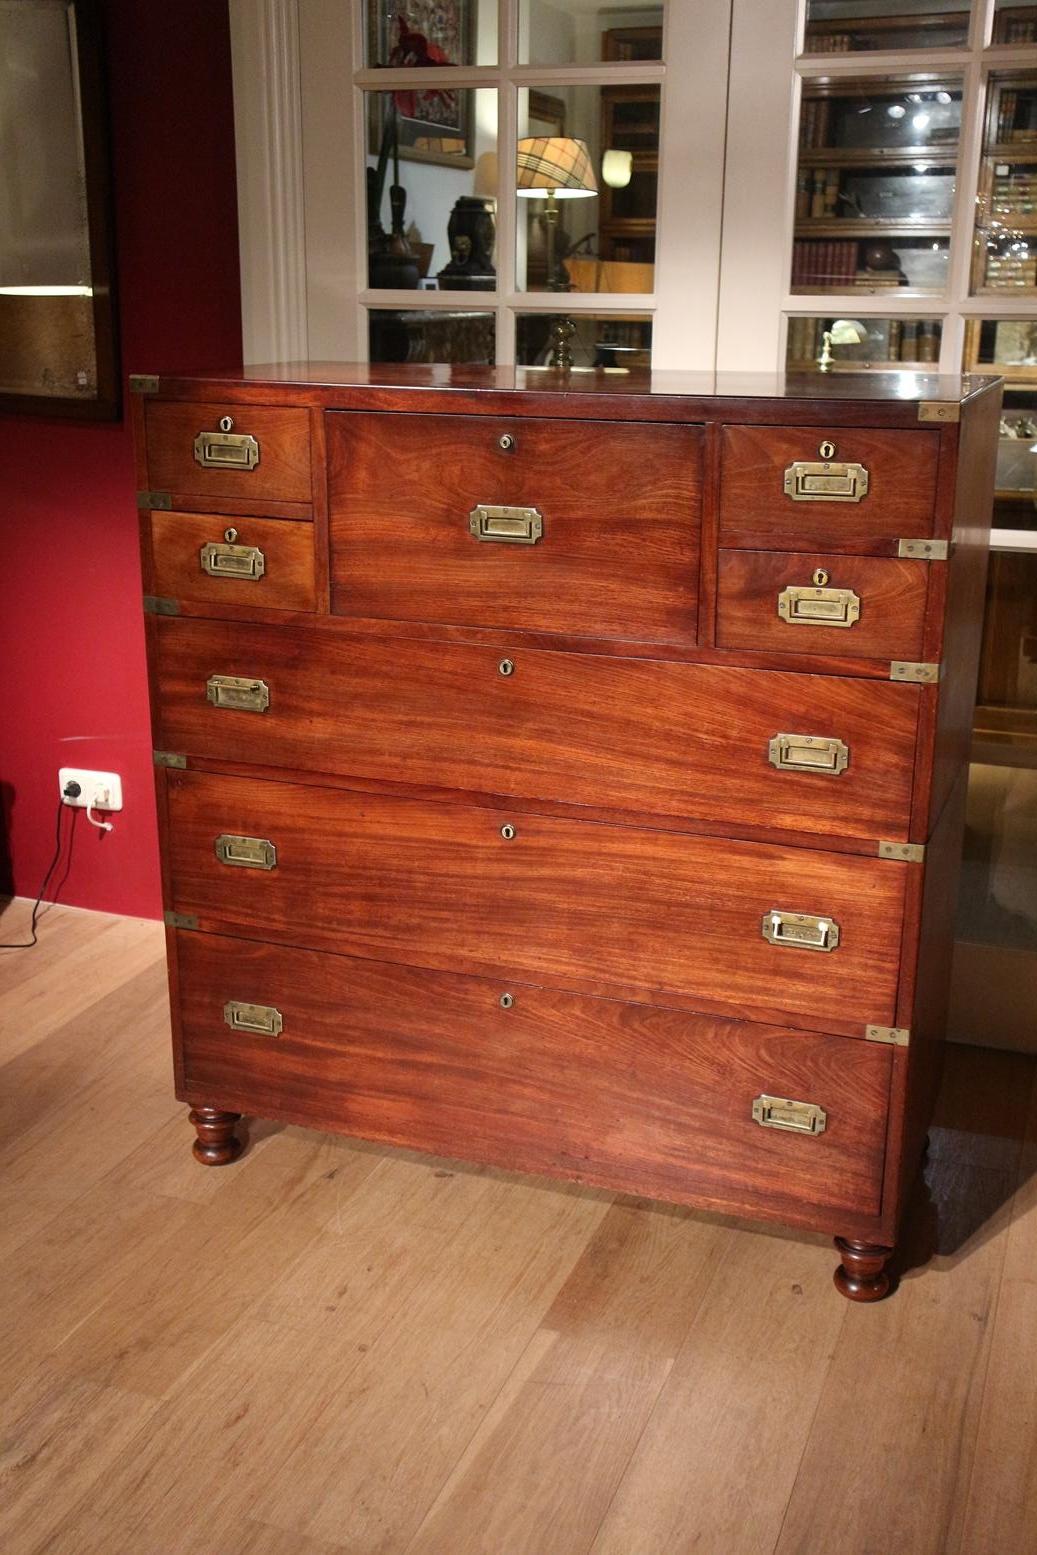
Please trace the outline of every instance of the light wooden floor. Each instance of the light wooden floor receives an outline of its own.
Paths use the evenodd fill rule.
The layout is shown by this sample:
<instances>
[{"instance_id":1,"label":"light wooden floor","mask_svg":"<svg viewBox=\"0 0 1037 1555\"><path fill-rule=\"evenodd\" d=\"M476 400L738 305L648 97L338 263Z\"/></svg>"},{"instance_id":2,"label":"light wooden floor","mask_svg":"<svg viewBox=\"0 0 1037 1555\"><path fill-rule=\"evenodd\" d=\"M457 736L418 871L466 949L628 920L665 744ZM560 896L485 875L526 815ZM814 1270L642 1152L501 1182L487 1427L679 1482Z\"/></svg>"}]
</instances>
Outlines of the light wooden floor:
<instances>
[{"instance_id":1,"label":"light wooden floor","mask_svg":"<svg viewBox=\"0 0 1037 1555\"><path fill-rule=\"evenodd\" d=\"M434 1161L260 1122L237 1166L207 1171L189 1158L189 1126L171 1093L160 929L154 924L58 909L46 913L37 950L0 954L0 1548L8 1555L322 1555L930 1555L1026 1555L1037 1550L1037 1094L1034 1059L973 1049L954 1049L927 1177L907 1234L908 1266L895 1297L875 1309L850 1306L832 1288L833 1251L825 1241ZM5 937L17 937L28 908L18 902L0 920Z\"/></svg>"}]
</instances>

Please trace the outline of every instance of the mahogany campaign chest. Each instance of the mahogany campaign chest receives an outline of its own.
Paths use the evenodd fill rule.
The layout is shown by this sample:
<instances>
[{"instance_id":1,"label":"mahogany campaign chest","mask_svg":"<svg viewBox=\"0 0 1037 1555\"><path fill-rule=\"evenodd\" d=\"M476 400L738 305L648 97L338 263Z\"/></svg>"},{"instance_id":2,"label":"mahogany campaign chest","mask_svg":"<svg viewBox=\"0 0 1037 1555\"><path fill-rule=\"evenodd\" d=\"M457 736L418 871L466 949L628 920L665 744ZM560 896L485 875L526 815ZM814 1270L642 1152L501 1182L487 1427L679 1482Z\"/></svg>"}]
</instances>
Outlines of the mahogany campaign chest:
<instances>
[{"instance_id":1,"label":"mahogany campaign chest","mask_svg":"<svg viewBox=\"0 0 1037 1555\"><path fill-rule=\"evenodd\" d=\"M883 1296L901 1208L918 1166L939 1071L1001 388L905 375L785 379L442 368L303 366L230 375L135 379L143 558L178 1097L191 1104L199 1161L233 1161L242 1112L836 1235L839 1289L859 1301Z\"/></svg>"}]
</instances>

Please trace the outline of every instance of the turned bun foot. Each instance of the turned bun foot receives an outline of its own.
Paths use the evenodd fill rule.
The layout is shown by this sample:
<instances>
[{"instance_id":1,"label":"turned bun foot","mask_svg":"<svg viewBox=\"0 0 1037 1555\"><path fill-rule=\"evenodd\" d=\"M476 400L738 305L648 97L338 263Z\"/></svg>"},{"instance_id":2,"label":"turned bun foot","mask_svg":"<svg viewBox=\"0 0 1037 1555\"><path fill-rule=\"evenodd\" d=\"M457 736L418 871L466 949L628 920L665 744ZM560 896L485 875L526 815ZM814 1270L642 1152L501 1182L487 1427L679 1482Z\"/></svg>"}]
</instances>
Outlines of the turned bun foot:
<instances>
[{"instance_id":1,"label":"turned bun foot","mask_svg":"<svg viewBox=\"0 0 1037 1555\"><path fill-rule=\"evenodd\" d=\"M242 1114L206 1107L199 1107L191 1110L189 1117L198 1135L193 1145L193 1154L198 1161L209 1166L217 1166L230 1163L239 1156L243 1148L241 1140L235 1135L235 1128Z\"/></svg>"},{"instance_id":2,"label":"turned bun foot","mask_svg":"<svg viewBox=\"0 0 1037 1555\"><path fill-rule=\"evenodd\" d=\"M889 1292L890 1280L885 1267L893 1253L893 1248L851 1241L836 1236L834 1244L842 1260L834 1274L834 1282L837 1288L847 1299L858 1302L874 1302L882 1299Z\"/></svg>"}]
</instances>

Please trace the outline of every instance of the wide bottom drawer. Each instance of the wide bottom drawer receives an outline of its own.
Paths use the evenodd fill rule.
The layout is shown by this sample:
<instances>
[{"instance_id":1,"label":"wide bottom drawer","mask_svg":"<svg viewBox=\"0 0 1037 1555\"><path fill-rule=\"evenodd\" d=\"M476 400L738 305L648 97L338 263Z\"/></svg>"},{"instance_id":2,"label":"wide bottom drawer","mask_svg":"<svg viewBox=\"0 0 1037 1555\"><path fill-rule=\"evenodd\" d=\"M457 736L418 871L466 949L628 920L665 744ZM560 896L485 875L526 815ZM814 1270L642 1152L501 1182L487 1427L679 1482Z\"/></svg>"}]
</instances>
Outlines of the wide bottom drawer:
<instances>
[{"instance_id":1,"label":"wide bottom drawer","mask_svg":"<svg viewBox=\"0 0 1037 1555\"><path fill-rule=\"evenodd\" d=\"M841 1037L800 1033L489 979L440 973L199 933L177 934L180 1030L187 1100L332 1128L362 1137L501 1166L577 1180L666 1200L778 1215L824 1207L865 1217L879 1211L892 1051ZM805 1104L804 1109L768 1106L767 1097Z\"/></svg>"}]
</instances>

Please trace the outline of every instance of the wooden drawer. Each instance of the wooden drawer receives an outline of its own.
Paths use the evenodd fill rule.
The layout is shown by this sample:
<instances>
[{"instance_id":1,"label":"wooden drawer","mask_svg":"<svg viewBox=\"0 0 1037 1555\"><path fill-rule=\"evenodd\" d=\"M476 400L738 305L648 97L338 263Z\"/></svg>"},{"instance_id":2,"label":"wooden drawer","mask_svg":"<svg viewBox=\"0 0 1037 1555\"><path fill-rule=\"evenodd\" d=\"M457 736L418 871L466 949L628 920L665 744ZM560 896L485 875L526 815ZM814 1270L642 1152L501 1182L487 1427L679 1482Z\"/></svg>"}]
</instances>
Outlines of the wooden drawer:
<instances>
[{"instance_id":1,"label":"wooden drawer","mask_svg":"<svg viewBox=\"0 0 1037 1555\"><path fill-rule=\"evenodd\" d=\"M896 554L897 539L927 537L933 535L938 439L931 432L841 428L828 435L814 427L728 427L722 431L722 465L719 526L721 545L762 549L778 543L796 549ZM795 466L823 465L822 443L834 447L828 463L861 466L867 475L867 493L858 500L818 496L815 488L831 476ZM789 471L789 487L805 486L811 491L808 497L790 495L785 486ZM850 471L844 484L860 484L860 476Z\"/></svg>"},{"instance_id":2,"label":"wooden drawer","mask_svg":"<svg viewBox=\"0 0 1037 1555\"><path fill-rule=\"evenodd\" d=\"M737 831L747 823L815 834L907 838L920 689L892 683L607 657L398 640L355 640L335 631L165 619L156 622L159 748L197 756L411 784L700 819ZM213 672L266 683L270 707L261 714L216 707L205 696ZM808 736L814 746L772 746L783 735Z\"/></svg>"},{"instance_id":3,"label":"wooden drawer","mask_svg":"<svg viewBox=\"0 0 1037 1555\"><path fill-rule=\"evenodd\" d=\"M720 647L884 660L923 660L923 632L930 564L916 560L762 551L721 551L719 558L716 641ZM848 626L834 625L820 611L842 614L845 602L831 596L833 591L849 590L857 599L849 602L849 614L860 611ZM816 599L815 570L828 574L824 600ZM788 589L804 591L799 597L788 596Z\"/></svg>"},{"instance_id":4,"label":"wooden drawer","mask_svg":"<svg viewBox=\"0 0 1037 1555\"><path fill-rule=\"evenodd\" d=\"M701 479L701 429L693 427L452 416L333 413L327 417L334 612L359 617L431 621L692 644L696 635ZM523 520L471 517L480 508L534 509L543 533L532 543L476 538L470 525L521 526Z\"/></svg>"},{"instance_id":5,"label":"wooden drawer","mask_svg":"<svg viewBox=\"0 0 1037 1555\"><path fill-rule=\"evenodd\" d=\"M879 1212L891 1050L834 1036L816 1036L550 990L194 933L176 936L181 1033L187 1094L237 1110L290 1118L389 1143L588 1182L661 1199L753 1208L756 1200L775 1208L823 1206L869 1215ZM814 1102L826 1113L825 1131L811 1136L760 1125L751 1114L760 1094ZM229 1027L226 1004L258 1005L279 1015L283 1027L275 1036ZM256 1011L231 1012L230 1018L257 1021Z\"/></svg>"},{"instance_id":6,"label":"wooden drawer","mask_svg":"<svg viewBox=\"0 0 1037 1555\"><path fill-rule=\"evenodd\" d=\"M311 481L309 413L301 408L205 403L160 402L146 405L146 439L149 487L177 495L232 498L256 503L258 512L265 501L311 502ZM239 462L216 465L201 463L200 459L238 459L251 456L257 460L251 469ZM219 445L220 436L253 440L244 450ZM229 434L221 434L220 423L226 417L234 423ZM206 452L198 442L202 434L209 434Z\"/></svg>"},{"instance_id":7,"label":"wooden drawer","mask_svg":"<svg viewBox=\"0 0 1037 1555\"><path fill-rule=\"evenodd\" d=\"M236 518L231 522L224 516L156 511L150 514L152 557L152 593L181 601L238 605L310 612L316 609L313 524L307 521Z\"/></svg>"},{"instance_id":8,"label":"wooden drawer","mask_svg":"<svg viewBox=\"0 0 1037 1555\"><path fill-rule=\"evenodd\" d=\"M169 772L167 779L172 907L210 926L266 938L272 931L308 948L325 948L448 971L495 975L500 971L584 989L673 997L701 1009L825 1030L862 1032L866 1023L893 1025L907 865L894 861L560 819L191 772ZM771 912L821 915L838 926L839 944L827 953L763 938L761 922ZM216 857L219 837L255 839L228 844L237 852L256 852L269 867L233 867Z\"/></svg>"}]
</instances>

